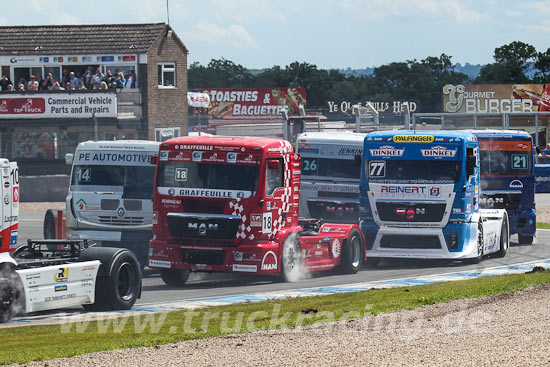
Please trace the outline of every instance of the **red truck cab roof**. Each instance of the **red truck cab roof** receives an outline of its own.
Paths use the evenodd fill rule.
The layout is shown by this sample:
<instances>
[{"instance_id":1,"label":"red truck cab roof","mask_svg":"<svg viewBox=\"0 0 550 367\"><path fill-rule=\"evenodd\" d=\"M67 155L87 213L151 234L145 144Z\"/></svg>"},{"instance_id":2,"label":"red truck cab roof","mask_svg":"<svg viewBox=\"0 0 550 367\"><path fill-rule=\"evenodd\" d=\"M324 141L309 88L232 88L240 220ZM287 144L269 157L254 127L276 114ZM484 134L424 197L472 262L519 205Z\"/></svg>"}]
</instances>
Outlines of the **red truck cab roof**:
<instances>
[{"instance_id":1,"label":"red truck cab roof","mask_svg":"<svg viewBox=\"0 0 550 367\"><path fill-rule=\"evenodd\" d=\"M279 151L281 147L287 148L286 153L292 153L292 148L289 142L281 139L258 137L250 137L214 136L187 136L174 138L164 141L161 145L161 149L166 148L172 148L178 145L190 145L189 149L194 149L201 150L201 147L225 147L240 147L246 149L270 151ZM190 147L194 145L197 147Z\"/></svg>"}]
</instances>

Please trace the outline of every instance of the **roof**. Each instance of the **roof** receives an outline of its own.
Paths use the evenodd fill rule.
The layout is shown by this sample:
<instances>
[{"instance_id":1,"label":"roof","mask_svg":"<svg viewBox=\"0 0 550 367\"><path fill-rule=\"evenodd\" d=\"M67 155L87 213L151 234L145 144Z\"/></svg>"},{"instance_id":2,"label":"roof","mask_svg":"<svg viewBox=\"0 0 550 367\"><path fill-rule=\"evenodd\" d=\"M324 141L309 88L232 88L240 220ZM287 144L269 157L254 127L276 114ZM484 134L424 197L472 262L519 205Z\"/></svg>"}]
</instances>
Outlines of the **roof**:
<instances>
[{"instance_id":1,"label":"roof","mask_svg":"<svg viewBox=\"0 0 550 367\"><path fill-rule=\"evenodd\" d=\"M387 130L385 131L378 131L369 133L367 136L369 140L373 140L369 138L380 137L392 137L396 135L401 135L432 136L435 138L456 138L461 139L472 138L476 141L475 135L471 131L461 130Z\"/></svg>"},{"instance_id":2,"label":"roof","mask_svg":"<svg viewBox=\"0 0 550 367\"><path fill-rule=\"evenodd\" d=\"M113 141L87 141L79 143L77 150L126 150L143 151L157 151L160 144L160 142L143 140L117 140Z\"/></svg>"},{"instance_id":3,"label":"roof","mask_svg":"<svg viewBox=\"0 0 550 367\"><path fill-rule=\"evenodd\" d=\"M204 136L187 136L174 138L167 140L162 143L161 147L166 147L172 145L180 145L180 149L205 150L210 150L209 146L218 146L239 147L252 149L255 148L263 149L270 148L279 148L285 146L291 147L287 141L280 139L259 137L229 136ZM181 147L182 144L190 147Z\"/></svg>"},{"instance_id":4,"label":"roof","mask_svg":"<svg viewBox=\"0 0 550 367\"><path fill-rule=\"evenodd\" d=\"M54 25L32 26L0 26L0 55L43 55L66 54L90 54L113 53L146 53L157 38L172 28L166 23L146 23L144 24L114 24L92 25ZM180 43L186 52L188 51L176 35L176 40Z\"/></svg>"},{"instance_id":5,"label":"roof","mask_svg":"<svg viewBox=\"0 0 550 367\"><path fill-rule=\"evenodd\" d=\"M297 138L297 142L300 142L301 139L306 139L306 142L319 143L333 144L348 143L357 143L361 146L367 133L358 133L346 131L337 133L333 132L307 132L300 134Z\"/></svg>"}]
</instances>

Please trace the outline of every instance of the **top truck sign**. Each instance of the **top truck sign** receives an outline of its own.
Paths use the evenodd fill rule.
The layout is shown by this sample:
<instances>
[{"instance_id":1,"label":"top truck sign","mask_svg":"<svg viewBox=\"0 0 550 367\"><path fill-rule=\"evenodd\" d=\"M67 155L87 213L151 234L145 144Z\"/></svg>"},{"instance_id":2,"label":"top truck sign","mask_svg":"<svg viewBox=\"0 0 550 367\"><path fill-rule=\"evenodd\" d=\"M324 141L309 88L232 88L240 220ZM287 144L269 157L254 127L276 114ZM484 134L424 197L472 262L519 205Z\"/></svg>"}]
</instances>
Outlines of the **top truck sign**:
<instances>
[{"instance_id":1,"label":"top truck sign","mask_svg":"<svg viewBox=\"0 0 550 367\"><path fill-rule=\"evenodd\" d=\"M48 93L34 93L28 94L0 95L0 118L23 118L27 119L40 118L90 118L94 113L97 118L106 117L115 117L117 112L116 99L116 93Z\"/></svg>"},{"instance_id":2,"label":"top truck sign","mask_svg":"<svg viewBox=\"0 0 550 367\"><path fill-rule=\"evenodd\" d=\"M527 112L546 112L550 111L550 84L516 84L472 85L474 84L462 85L454 85L448 84L443 87L442 101L444 112L457 113L504 113Z\"/></svg>"}]
</instances>

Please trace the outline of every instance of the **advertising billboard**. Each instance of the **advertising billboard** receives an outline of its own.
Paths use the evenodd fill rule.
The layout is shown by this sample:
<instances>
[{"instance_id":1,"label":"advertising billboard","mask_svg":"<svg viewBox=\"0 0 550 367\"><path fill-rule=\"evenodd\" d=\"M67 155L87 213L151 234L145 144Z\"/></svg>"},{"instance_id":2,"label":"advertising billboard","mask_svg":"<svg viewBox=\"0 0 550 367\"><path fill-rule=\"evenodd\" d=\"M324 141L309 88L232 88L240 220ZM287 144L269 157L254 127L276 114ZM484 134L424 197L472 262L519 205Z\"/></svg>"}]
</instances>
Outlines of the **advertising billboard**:
<instances>
[{"instance_id":1,"label":"advertising billboard","mask_svg":"<svg viewBox=\"0 0 550 367\"><path fill-rule=\"evenodd\" d=\"M299 105L306 105L306 92L304 88L287 87L283 88L211 88L201 89L201 91L210 95L210 101L208 113L210 120L232 121L236 120L240 121L247 120L261 121L280 120L282 110L288 108L289 115L297 114Z\"/></svg>"},{"instance_id":2,"label":"advertising billboard","mask_svg":"<svg viewBox=\"0 0 550 367\"><path fill-rule=\"evenodd\" d=\"M329 100L322 109L323 114L328 117L329 120L340 120L350 122L355 122L355 115L353 115L353 105L365 106L368 103L378 112L380 123L385 124L403 124L403 115L405 111L404 102L408 103L410 113L418 112L418 104L414 101L392 100L376 101L354 100L350 101L342 100Z\"/></svg>"},{"instance_id":3,"label":"advertising billboard","mask_svg":"<svg viewBox=\"0 0 550 367\"><path fill-rule=\"evenodd\" d=\"M454 85L448 84L443 87L442 96L443 112L458 113L504 113L527 112L546 112L550 111L550 84L482 84Z\"/></svg>"},{"instance_id":4,"label":"advertising billboard","mask_svg":"<svg viewBox=\"0 0 550 367\"><path fill-rule=\"evenodd\" d=\"M117 112L116 93L33 93L31 94L15 94L11 95L5 94L0 94L0 119L15 118L29 119L44 118L90 118L95 112L95 116L99 118L106 117L116 117Z\"/></svg>"}]
</instances>

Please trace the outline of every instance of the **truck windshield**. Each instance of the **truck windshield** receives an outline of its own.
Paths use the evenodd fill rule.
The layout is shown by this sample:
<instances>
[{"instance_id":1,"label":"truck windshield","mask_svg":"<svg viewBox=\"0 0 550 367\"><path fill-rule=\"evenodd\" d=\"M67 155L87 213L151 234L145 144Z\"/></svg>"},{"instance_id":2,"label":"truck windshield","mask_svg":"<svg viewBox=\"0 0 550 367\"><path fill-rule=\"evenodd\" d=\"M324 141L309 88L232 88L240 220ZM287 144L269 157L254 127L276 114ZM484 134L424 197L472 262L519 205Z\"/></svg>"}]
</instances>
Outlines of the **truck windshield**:
<instances>
[{"instance_id":1,"label":"truck windshield","mask_svg":"<svg viewBox=\"0 0 550 367\"><path fill-rule=\"evenodd\" d=\"M360 165L355 160L328 158L307 157L301 156L301 170L302 176L317 176L339 178L360 179Z\"/></svg>"},{"instance_id":2,"label":"truck windshield","mask_svg":"<svg viewBox=\"0 0 550 367\"><path fill-rule=\"evenodd\" d=\"M480 150L481 169L480 174L483 175L529 175L531 171L532 159L532 155L530 151L512 151L508 150L504 151L488 150Z\"/></svg>"},{"instance_id":3,"label":"truck windshield","mask_svg":"<svg viewBox=\"0 0 550 367\"><path fill-rule=\"evenodd\" d=\"M460 161L441 160L437 161L415 160L372 160L367 162L365 167L366 171L366 175L370 180L375 181L379 180L384 181L405 181L451 183L456 182L460 175Z\"/></svg>"},{"instance_id":4,"label":"truck windshield","mask_svg":"<svg viewBox=\"0 0 550 367\"><path fill-rule=\"evenodd\" d=\"M256 191L259 165L236 165L203 163L181 162L160 162L158 177L158 187L164 187L210 189L235 190L246 191L252 192Z\"/></svg>"},{"instance_id":5,"label":"truck windshield","mask_svg":"<svg viewBox=\"0 0 550 367\"><path fill-rule=\"evenodd\" d=\"M123 198L144 199L152 199L155 170L155 166L124 166L102 165L75 165L73 171L71 185L89 186L94 185L123 187Z\"/></svg>"}]
</instances>

